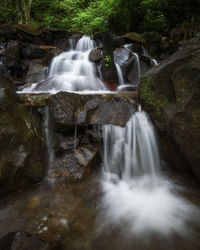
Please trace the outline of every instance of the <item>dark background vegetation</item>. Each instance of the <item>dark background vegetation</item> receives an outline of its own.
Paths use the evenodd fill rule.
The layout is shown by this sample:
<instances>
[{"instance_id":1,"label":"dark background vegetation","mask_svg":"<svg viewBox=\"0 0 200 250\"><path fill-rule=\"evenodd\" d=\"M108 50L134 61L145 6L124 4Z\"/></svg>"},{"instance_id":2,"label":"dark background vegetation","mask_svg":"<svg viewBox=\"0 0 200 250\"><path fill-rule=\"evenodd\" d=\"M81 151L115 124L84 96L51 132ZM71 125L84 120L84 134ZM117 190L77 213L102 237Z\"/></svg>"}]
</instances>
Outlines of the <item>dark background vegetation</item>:
<instances>
[{"instance_id":1,"label":"dark background vegetation","mask_svg":"<svg viewBox=\"0 0 200 250\"><path fill-rule=\"evenodd\" d=\"M91 34L95 32L107 31L116 33L117 34L122 34L129 31L141 32L152 31L158 32L165 34L175 27L183 30L187 30L187 33L198 30L200 23L200 0L0 0L0 23L29 23L39 27L56 28L61 28L70 31L77 31L87 34Z\"/></svg>"}]
</instances>

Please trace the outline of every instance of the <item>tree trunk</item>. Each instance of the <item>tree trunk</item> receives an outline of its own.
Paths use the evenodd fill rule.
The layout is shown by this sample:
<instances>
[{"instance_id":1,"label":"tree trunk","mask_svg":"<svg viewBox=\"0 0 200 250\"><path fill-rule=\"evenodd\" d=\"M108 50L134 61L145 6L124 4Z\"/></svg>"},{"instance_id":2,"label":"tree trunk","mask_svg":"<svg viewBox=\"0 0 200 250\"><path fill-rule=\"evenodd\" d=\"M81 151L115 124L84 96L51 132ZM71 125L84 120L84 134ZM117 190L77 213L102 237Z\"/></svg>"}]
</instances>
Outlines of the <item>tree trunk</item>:
<instances>
[{"instance_id":1,"label":"tree trunk","mask_svg":"<svg viewBox=\"0 0 200 250\"><path fill-rule=\"evenodd\" d=\"M31 13L32 0L21 0L22 4L22 9L25 23L27 24L30 20L30 11Z\"/></svg>"}]
</instances>

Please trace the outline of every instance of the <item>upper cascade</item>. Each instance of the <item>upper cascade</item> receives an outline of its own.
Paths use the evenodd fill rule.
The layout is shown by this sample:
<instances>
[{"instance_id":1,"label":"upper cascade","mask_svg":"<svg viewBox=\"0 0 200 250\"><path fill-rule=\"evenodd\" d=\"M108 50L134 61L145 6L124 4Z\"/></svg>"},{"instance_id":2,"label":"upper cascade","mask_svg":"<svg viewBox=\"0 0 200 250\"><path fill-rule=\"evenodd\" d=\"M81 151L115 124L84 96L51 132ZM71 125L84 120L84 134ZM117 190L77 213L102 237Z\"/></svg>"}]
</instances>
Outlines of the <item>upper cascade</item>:
<instances>
[{"instance_id":1,"label":"upper cascade","mask_svg":"<svg viewBox=\"0 0 200 250\"><path fill-rule=\"evenodd\" d=\"M106 89L102 81L97 77L97 73L93 64L89 60L89 54L91 49L95 48L95 43L90 37L84 36L78 41L75 49L73 49L74 43L70 40L70 51L64 52L54 58L51 64L48 77L46 80L39 83L24 91L25 92L29 91L34 92L48 92L55 93L59 91L69 91L73 92L84 91L101 91Z\"/></svg>"}]
</instances>

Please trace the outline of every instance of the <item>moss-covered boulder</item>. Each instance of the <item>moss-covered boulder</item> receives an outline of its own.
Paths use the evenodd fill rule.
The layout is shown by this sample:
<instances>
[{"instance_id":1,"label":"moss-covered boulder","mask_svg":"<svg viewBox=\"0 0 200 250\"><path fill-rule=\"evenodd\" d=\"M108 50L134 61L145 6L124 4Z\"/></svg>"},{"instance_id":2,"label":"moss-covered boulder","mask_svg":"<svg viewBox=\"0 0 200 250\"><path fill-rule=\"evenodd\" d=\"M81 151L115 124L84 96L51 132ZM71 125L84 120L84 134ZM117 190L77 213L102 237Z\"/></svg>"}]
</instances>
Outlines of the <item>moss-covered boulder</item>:
<instances>
[{"instance_id":1,"label":"moss-covered boulder","mask_svg":"<svg viewBox=\"0 0 200 250\"><path fill-rule=\"evenodd\" d=\"M161 64L150 72L142 79L140 87L140 94L144 109L150 113L159 130L168 136L167 143L165 139L165 149L167 149L167 153L173 161L179 162L178 165L189 166L200 180L200 125L199 127L200 121L200 37L196 37L196 38L186 43L167 61ZM182 163L176 159L179 153ZM173 147L177 149L174 154ZM175 145L172 145L172 141L174 141Z\"/></svg>"},{"instance_id":2,"label":"moss-covered boulder","mask_svg":"<svg viewBox=\"0 0 200 250\"><path fill-rule=\"evenodd\" d=\"M4 77L0 76L0 198L5 197L12 192L40 181L44 174L45 169L44 158L44 145L41 126L41 121L40 117L36 111L22 104L12 88L12 82Z\"/></svg>"}]
</instances>

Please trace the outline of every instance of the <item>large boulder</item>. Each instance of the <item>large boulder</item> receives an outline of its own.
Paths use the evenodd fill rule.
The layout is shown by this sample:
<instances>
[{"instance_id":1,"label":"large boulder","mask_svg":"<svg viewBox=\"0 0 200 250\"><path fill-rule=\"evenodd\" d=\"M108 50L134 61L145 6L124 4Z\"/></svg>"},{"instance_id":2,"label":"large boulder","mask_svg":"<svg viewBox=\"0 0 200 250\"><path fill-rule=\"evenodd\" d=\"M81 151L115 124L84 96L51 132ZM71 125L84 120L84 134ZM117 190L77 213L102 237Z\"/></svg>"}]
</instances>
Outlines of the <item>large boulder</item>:
<instances>
[{"instance_id":1,"label":"large boulder","mask_svg":"<svg viewBox=\"0 0 200 250\"><path fill-rule=\"evenodd\" d=\"M44 142L42 134L40 115L36 111L31 108L27 107L22 103L20 101L13 89L13 83L5 77L0 76L0 112L1 116L0 123L0 198L5 197L12 192L20 189L40 181L44 174L45 169L44 158Z\"/></svg>"},{"instance_id":2,"label":"large boulder","mask_svg":"<svg viewBox=\"0 0 200 250\"><path fill-rule=\"evenodd\" d=\"M135 93L113 94L107 94L91 95L93 94L84 95L64 92L60 92L55 95L51 95L49 102L51 112L57 131L63 131L68 130L74 127L75 123L79 126L97 125L112 124L121 126L125 126L127 122L135 111Z\"/></svg>"},{"instance_id":3,"label":"large boulder","mask_svg":"<svg viewBox=\"0 0 200 250\"><path fill-rule=\"evenodd\" d=\"M165 148L166 153L170 158L180 168L181 166L190 167L200 180L200 125L199 127L200 121L200 37L196 37L179 48L179 50L169 60L155 68L142 79L140 87L141 99L145 110L147 110L151 115L155 124L165 137ZM176 159L180 156L178 160Z\"/></svg>"}]
</instances>

